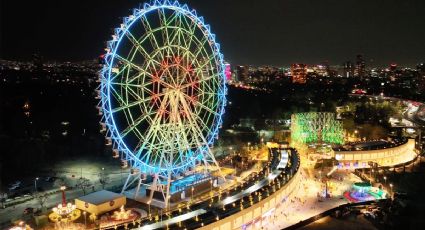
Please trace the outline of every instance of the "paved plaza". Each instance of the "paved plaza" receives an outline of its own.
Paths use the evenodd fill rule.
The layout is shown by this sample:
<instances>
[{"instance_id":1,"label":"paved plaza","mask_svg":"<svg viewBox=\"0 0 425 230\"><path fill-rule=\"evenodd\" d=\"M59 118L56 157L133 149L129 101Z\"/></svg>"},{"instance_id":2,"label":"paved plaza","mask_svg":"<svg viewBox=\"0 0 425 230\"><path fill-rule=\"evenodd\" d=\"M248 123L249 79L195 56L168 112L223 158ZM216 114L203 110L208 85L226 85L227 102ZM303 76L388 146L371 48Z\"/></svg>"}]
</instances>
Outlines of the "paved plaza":
<instances>
[{"instance_id":1,"label":"paved plaza","mask_svg":"<svg viewBox=\"0 0 425 230\"><path fill-rule=\"evenodd\" d=\"M362 181L358 177L348 172L336 171L337 175L342 177L342 181L331 179L329 183L334 185L330 188L331 198L318 198L318 193L321 194L324 190L324 183L321 182L313 176L308 175L307 170L303 169L301 173L303 178L302 182L294 192L279 207L275 208L272 215L270 215L268 219L262 222L258 222L250 229L280 229L285 228L335 207L348 203L348 201L343 197L343 193L349 189L353 183Z\"/></svg>"}]
</instances>

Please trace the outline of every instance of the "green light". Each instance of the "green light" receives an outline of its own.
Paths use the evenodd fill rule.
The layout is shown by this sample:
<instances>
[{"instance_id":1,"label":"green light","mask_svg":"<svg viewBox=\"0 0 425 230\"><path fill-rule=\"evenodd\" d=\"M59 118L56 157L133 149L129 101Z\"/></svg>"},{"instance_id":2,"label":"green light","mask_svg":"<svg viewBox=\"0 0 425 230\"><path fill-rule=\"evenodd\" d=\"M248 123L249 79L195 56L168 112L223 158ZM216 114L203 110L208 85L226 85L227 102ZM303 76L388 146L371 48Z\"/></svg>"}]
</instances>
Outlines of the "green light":
<instances>
[{"instance_id":1,"label":"green light","mask_svg":"<svg viewBox=\"0 0 425 230\"><path fill-rule=\"evenodd\" d=\"M344 140L342 124L340 121L335 120L335 113L325 113L309 112L307 113L301 113L293 114L291 118L291 136L292 142L305 144L314 143L343 144Z\"/></svg>"}]
</instances>

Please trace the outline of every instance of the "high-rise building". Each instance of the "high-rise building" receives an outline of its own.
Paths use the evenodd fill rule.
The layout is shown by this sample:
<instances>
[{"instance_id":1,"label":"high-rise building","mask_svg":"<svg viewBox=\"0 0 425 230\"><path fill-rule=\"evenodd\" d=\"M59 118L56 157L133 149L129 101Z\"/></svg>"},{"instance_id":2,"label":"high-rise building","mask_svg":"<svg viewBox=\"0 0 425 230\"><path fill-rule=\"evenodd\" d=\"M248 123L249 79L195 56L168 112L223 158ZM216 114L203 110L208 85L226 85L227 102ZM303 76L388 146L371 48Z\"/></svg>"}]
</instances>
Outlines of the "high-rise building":
<instances>
[{"instance_id":1,"label":"high-rise building","mask_svg":"<svg viewBox=\"0 0 425 230\"><path fill-rule=\"evenodd\" d=\"M348 61L344 63L343 68L343 77L347 77L347 78L355 76L354 75L354 67L352 63L353 62Z\"/></svg>"},{"instance_id":2,"label":"high-rise building","mask_svg":"<svg viewBox=\"0 0 425 230\"><path fill-rule=\"evenodd\" d=\"M297 63L291 65L291 69L292 83L305 84L307 80L307 65L305 64L301 64Z\"/></svg>"},{"instance_id":3,"label":"high-rise building","mask_svg":"<svg viewBox=\"0 0 425 230\"><path fill-rule=\"evenodd\" d=\"M318 75L319 76L324 77L328 77L330 74L330 68L328 62L323 62L325 63L322 63L313 67L313 69L314 73Z\"/></svg>"},{"instance_id":4,"label":"high-rise building","mask_svg":"<svg viewBox=\"0 0 425 230\"><path fill-rule=\"evenodd\" d=\"M237 73L237 77L238 81L245 82L249 80L248 77L249 79L249 73L248 66L237 66L235 70Z\"/></svg>"},{"instance_id":5,"label":"high-rise building","mask_svg":"<svg viewBox=\"0 0 425 230\"><path fill-rule=\"evenodd\" d=\"M232 77L231 66L230 64L226 62L225 65L225 72L226 82L228 82L232 81Z\"/></svg>"},{"instance_id":6,"label":"high-rise building","mask_svg":"<svg viewBox=\"0 0 425 230\"><path fill-rule=\"evenodd\" d=\"M425 64L423 63L421 63L417 65L418 77L418 88L419 92L424 92L425 90Z\"/></svg>"},{"instance_id":7,"label":"high-rise building","mask_svg":"<svg viewBox=\"0 0 425 230\"><path fill-rule=\"evenodd\" d=\"M356 56L356 64L354 74L356 76L362 78L365 76L366 71L366 67L365 62L362 55L361 56L360 54Z\"/></svg>"}]
</instances>

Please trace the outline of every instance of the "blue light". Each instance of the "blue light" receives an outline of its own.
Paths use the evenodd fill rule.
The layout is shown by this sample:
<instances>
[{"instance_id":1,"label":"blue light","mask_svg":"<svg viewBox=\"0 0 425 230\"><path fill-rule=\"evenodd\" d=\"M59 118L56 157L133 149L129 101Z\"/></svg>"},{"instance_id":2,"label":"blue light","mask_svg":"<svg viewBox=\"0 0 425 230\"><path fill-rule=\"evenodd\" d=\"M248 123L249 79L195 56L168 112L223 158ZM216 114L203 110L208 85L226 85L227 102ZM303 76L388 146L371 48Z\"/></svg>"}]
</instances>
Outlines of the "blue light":
<instances>
[{"instance_id":1,"label":"blue light","mask_svg":"<svg viewBox=\"0 0 425 230\"><path fill-rule=\"evenodd\" d=\"M139 157L139 155L130 150L125 142L119 133L112 110L111 101L111 79L113 76L112 70L116 54L120 46L122 40L135 22L140 20L141 17L145 17L147 13L159 9L167 9L176 11L183 15L188 17L195 21L198 26L207 36L214 54L214 58L218 64L222 86L217 94L219 97L218 116L214 122L211 133L207 134L207 140L208 146L211 146L218 135L219 128L222 124L222 117L224 113L224 107L226 103L226 96L227 92L225 76L225 68L223 55L220 52L220 46L215 40L215 34L212 34L209 25L204 23L204 17L198 17L196 11L190 9L186 4L182 5L177 1L171 2L167 0L163 1L154 0L150 3L144 3L142 9L133 9L133 15L129 17L124 17L123 22L120 27L114 30L115 36L113 40L107 42L107 52L104 58L105 66L101 71L101 84L100 88L101 94L101 103L104 114L102 119L108 127L109 135L114 143L114 148L116 148L122 153L132 166L140 169L141 171L151 173L163 173L166 169L160 168L150 165ZM175 165L172 170L175 172L185 171L190 167L194 166L196 160L202 160L205 151L208 151L207 146L199 146L195 152L189 151L185 153L191 160L181 165Z\"/></svg>"}]
</instances>

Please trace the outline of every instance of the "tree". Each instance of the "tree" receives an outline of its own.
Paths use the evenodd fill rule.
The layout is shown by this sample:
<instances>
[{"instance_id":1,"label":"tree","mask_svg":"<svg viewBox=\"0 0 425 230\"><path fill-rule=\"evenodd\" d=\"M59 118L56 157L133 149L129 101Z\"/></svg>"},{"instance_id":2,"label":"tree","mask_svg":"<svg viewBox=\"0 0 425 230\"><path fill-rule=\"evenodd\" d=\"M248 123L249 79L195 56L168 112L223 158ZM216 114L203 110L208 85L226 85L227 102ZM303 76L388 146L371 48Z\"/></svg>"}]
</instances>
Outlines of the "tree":
<instances>
[{"instance_id":1,"label":"tree","mask_svg":"<svg viewBox=\"0 0 425 230\"><path fill-rule=\"evenodd\" d=\"M8 196L7 197L7 193L4 193L0 191L0 196L1 208L5 208L5 204L4 204Z\"/></svg>"},{"instance_id":2,"label":"tree","mask_svg":"<svg viewBox=\"0 0 425 230\"><path fill-rule=\"evenodd\" d=\"M64 178L56 178L53 183L53 187L58 188L65 185L65 181Z\"/></svg>"},{"instance_id":3,"label":"tree","mask_svg":"<svg viewBox=\"0 0 425 230\"><path fill-rule=\"evenodd\" d=\"M109 175L107 175L104 171L103 169L99 174L98 177L99 177L99 181L102 186L102 189L105 189L105 186L110 183L110 180Z\"/></svg>"},{"instance_id":4,"label":"tree","mask_svg":"<svg viewBox=\"0 0 425 230\"><path fill-rule=\"evenodd\" d=\"M84 195L86 195L86 192L88 188L92 186L90 180L86 178L82 177L80 177L77 182L76 187L82 190Z\"/></svg>"},{"instance_id":5,"label":"tree","mask_svg":"<svg viewBox=\"0 0 425 230\"><path fill-rule=\"evenodd\" d=\"M34 196L34 197L39 205L41 210L42 210L43 213L46 209L45 204L50 195L48 193L44 193L40 192L41 193L36 193Z\"/></svg>"}]
</instances>

